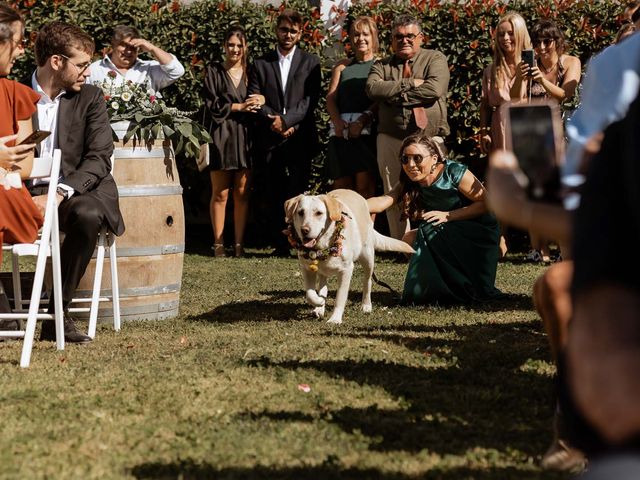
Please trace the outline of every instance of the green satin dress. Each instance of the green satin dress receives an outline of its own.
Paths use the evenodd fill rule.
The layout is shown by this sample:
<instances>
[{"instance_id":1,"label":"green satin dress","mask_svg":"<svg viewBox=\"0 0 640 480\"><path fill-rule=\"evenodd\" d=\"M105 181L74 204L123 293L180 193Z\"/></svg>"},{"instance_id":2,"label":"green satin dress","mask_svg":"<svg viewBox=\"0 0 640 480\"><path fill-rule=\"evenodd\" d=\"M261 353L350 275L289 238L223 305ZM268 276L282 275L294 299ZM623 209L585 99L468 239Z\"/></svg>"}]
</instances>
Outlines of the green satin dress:
<instances>
[{"instance_id":1,"label":"green satin dress","mask_svg":"<svg viewBox=\"0 0 640 480\"><path fill-rule=\"evenodd\" d=\"M486 213L472 219L448 222L435 226L425 220L419 225L416 240L413 246L416 252L411 258L405 280L402 301L407 304L448 303L466 303L478 301L485 301L501 296L501 292L494 286L499 255L499 241L500 233L498 223L492 214ZM469 205L470 201L458 191L458 186L467 168L464 164L447 160L440 176L431 186L420 186L420 201L425 212L433 210L450 211Z\"/></svg>"}]
</instances>

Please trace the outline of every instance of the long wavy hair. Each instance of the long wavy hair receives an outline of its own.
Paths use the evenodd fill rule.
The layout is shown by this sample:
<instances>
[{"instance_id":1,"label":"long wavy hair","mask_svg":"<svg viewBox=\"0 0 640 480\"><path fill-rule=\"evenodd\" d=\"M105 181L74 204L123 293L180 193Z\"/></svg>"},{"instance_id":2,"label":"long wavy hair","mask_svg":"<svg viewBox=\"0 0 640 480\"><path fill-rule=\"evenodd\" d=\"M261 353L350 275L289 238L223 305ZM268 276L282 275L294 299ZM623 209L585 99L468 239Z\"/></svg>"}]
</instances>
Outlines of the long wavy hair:
<instances>
[{"instance_id":1,"label":"long wavy hair","mask_svg":"<svg viewBox=\"0 0 640 480\"><path fill-rule=\"evenodd\" d=\"M505 22L509 22L513 28L515 44L515 61L517 66L521 61L521 54L522 50L532 48L531 40L526 25L524 18L519 14L515 12L508 12L498 20L493 39L493 67L492 76L495 85L501 85L507 79L511 77L505 54L501 47L497 37L499 25Z\"/></svg>"},{"instance_id":2,"label":"long wavy hair","mask_svg":"<svg viewBox=\"0 0 640 480\"><path fill-rule=\"evenodd\" d=\"M399 204L401 212L401 218L414 220L418 219L422 211L419 199L419 183L409 180L409 178L402 167L399 178L400 188ZM405 138L402 144L399 155L398 160L400 162L406 148L411 145L420 145L426 148L430 155L437 155L437 163L445 163L445 157L439 144L426 134L422 133L416 133Z\"/></svg>"}]
</instances>

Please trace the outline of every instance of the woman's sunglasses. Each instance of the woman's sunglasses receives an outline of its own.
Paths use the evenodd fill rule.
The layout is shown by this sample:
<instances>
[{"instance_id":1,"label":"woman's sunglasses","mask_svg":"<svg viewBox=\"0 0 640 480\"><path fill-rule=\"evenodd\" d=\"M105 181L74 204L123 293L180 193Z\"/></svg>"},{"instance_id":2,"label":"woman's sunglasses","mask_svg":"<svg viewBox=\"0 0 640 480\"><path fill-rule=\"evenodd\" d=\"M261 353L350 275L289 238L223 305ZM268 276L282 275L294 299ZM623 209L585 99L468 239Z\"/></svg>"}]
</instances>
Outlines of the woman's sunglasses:
<instances>
[{"instance_id":1,"label":"woman's sunglasses","mask_svg":"<svg viewBox=\"0 0 640 480\"><path fill-rule=\"evenodd\" d=\"M555 40L554 38L540 38L532 41L533 46L536 47L542 46L546 47L550 47L552 45Z\"/></svg>"},{"instance_id":2,"label":"woman's sunglasses","mask_svg":"<svg viewBox=\"0 0 640 480\"><path fill-rule=\"evenodd\" d=\"M403 154L400 158L401 162L403 165L407 165L412 159L414 163L414 164L418 165L421 164L425 157L426 156L424 156L420 154Z\"/></svg>"}]
</instances>

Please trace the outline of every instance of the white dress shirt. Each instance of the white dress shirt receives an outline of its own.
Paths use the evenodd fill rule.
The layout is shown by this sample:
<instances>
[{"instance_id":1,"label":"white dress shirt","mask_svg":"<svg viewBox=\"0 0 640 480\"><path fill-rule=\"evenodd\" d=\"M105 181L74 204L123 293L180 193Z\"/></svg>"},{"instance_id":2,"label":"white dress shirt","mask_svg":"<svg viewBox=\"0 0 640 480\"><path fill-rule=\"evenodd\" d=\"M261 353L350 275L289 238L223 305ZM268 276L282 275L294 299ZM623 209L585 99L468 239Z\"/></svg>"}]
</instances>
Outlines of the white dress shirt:
<instances>
[{"instance_id":1,"label":"white dress shirt","mask_svg":"<svg viewBox=\"0 0 640 480\"><path fill-rule=\"evenodd\" d=\"M60 99L67 91L63 89L53 100L48 95L37 82L36 73L34 72L31 79L33 90L41 96L37 104L38 129L51 132L49 136L40 143L40 155L43 156L53 155L53 150L59 146L56 144L57 130L57 119L60 103ZM68 191L70 198L74 193L74 189L66 184L59 183L60 187ZM33 184L35 185L49 182L46 181L34 179Z\"/></svg>"},{"instance_id":2,"label":"white dress shirt","mask_svg":"<svg viewBox=\"0 0 640 480\"><path fill-rule=\"evenodd\" d=\"M283 94L286 90L288 76L291 68L292 60L296 49L295 45L290 52L284 57L277 48L278 59L280 71ZM286 114L286 111L282 112Z\"/></svg>"},{"instance_id":3,"label":"white dress shirt","mask_svg":"<svg viewBox=\"0 0 640 480\"><path fill-rule=\"evenodd\" d=\"M625 117L630 106L637 96L640 88L640 34L636 33L622 42L607 48L592 58L588 65L582 87L580 105L569 120L566 129L569 139L564 170L564 176L575 174L579 169L585 144L595 134L605 130L607 126Z\"/></svg>"},{"instance_id":4,"label":"white dress shirt","mask_svg":"<svg viewBox=\"0 0 640 480\"><path fill-rule=\"evenodd\" d=\"M168 64L164 65L155 60L143 60L137 59L133 66L127 70L123 75L118 69L107 54L103 59L92 63L90 66L90 75L85 82L91 84L101 83L107 78L107 74L112 70L117 74L114 80L114 85L120 85L126 81L130 80L135 83L145 84L156 92L161 89L170 85L186 73L184 68L173 54L172 59Z\"/></svg>"}]
</instances>

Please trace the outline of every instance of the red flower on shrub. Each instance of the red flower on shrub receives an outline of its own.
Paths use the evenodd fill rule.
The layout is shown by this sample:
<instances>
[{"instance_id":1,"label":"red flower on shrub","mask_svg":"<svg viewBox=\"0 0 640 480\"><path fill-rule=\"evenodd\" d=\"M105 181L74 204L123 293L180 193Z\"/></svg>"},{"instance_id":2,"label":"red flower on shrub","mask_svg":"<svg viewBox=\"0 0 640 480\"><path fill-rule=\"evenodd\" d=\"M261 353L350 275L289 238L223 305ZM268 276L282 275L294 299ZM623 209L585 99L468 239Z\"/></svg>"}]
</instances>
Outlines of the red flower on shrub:
<instances>
[{"instance_id":1,"label":"red flower on shrub","mask_svg":"<svg viewBox=\"0 0 640 480\"><path fill-rule=\"evenodd\" d=\"M470 48L474 50L478 48L479 44L479 42L477 39L470 42Z\"/></svg>"},{"instance_id":2,"label":"red flower on shrub","mask_svg":"<svg viewBox=\"0 0 640 480\"><path fill-rule=\"evenodd\" d=\"M181 7L179 2L176 0L174 0L171 5L171 11L174 12L174 13L179 11Z\"/></svg>"},{"instance_id":3,"label":"red flower on shrub","mask_svg":"<svg viewBox=\"0 0 640 480\"><path fill-rule=\"evenodd\" d=\"M372 9L376 7L381 1L382 0L372 0L368 3L368 7Z\"/></svg>"},{"instance_id":4,"label":"red flower on shrub","mask_svg":"<svg viewBox=\"0 0 640 480\"><path fill-rule=\"evenodd\" d=\"M459 20L459 16L457 10L454 8L452 8L448 11L451 13L453 22L457 24Z\"/></svg>"},{"instance_id":5,"label":"red flower on shrub","mask_svg":"<svg viewBox=\"0 0 640 480\"><path fill-rule=\"evenodd\" d=\"M154 13L158 12L159 8L159 4L155 3L153 3L150 8L152 13Z\"/></svg>"},{"instance_id":6,"label":"red flower on shrub","mask_svg":"<svg viewBox=\"0 0 640 480\"><path fill-rule=\"evenodd\" d=\"M321 18L321 14L319 8L318 9L317 7L312 10L311 16L313 19L317 19Z\"/></svg>"},{"instance_id":7,"label":"red flower on shrub","mask_svg":"<svg viewBox=\"0 0 640 480\"><path fill-rule=\"evenodd\" d=\"M224 2L219 2L218 6L218 10L221 11L225 11L226 7L226 3Z\"/></svg>"}]
</instances>

